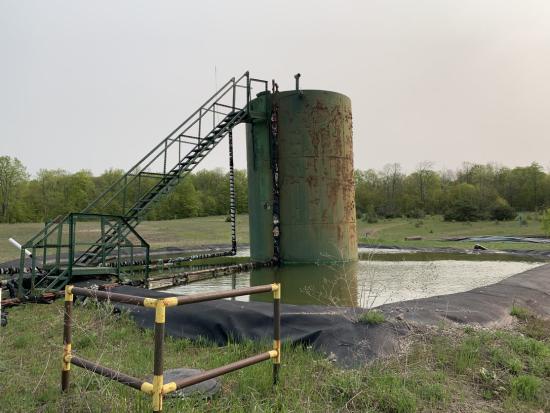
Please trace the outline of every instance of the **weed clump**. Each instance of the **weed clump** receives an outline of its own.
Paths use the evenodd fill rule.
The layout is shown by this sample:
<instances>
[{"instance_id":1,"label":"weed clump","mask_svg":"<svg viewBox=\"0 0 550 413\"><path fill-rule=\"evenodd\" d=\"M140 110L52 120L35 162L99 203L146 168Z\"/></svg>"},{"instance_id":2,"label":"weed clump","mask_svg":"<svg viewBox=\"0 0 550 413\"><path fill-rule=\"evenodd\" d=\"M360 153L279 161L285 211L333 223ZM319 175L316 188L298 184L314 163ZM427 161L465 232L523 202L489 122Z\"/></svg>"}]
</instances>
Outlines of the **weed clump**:
<instances>
[{"instance_id":1,"label":"weed clump","mask_svg":"<svg viewBox=\"0 0 550 413\"><path fill-rule=\"evenodd\" d=\"M536 400L539 391L541 387L541 383L540 379L534 376L530 375L521 375L511 380L510 384L512 396L525 401L532 401Z\"/></svg>"},{"instance_id":2,"label":"weed clump","mask_svg":"<svg viewBox=\"0 0 550 413\"><path fill-rule=\"evenodd\" d=\"M521 320L527 320L527 319L530 315L530 313L528 309L524 307L518 306L514 304L509 314Z\"/></svg>"},{"instance_id":3,"label":"weed clump","mask_svg":"<svg viewBox=\"0 0 550 413\"><path fill-rule=\"evenodd\" d=\"M385 317L383 313L378 310L368 310L368 311L360 315L358 319L359 322L364 324L375 325L381 324L385 322Z\"/></svg>"},{"instance_id":4,"label":"weed clump","mask_svg":"<svg viewBox=\"0 0 550 413\"><path fill-rule=\"evenodd\" d=\"M519 374L523 370L524 366L520 359L512 354L512 353L501 348L494 348L491 352L491 361L495 367L502 368L508 371L512 374Z\"/></svg>"}]
</instances>

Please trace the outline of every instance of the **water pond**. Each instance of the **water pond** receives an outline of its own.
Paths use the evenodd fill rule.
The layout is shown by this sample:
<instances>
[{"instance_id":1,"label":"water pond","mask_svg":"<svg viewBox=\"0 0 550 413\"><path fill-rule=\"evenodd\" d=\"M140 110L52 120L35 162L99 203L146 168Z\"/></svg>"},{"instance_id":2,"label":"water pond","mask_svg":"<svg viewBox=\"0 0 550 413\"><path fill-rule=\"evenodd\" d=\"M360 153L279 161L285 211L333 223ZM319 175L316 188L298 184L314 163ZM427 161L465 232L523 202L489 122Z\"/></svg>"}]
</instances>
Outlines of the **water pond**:
<instances>
[{"instance_id":1,"label":"water pond","mask_svg":"<svg viewBox=\"0 0 550 413\"><path fill-rule=\"evenodd\" d=\"M540 266L542 262L512 260L507 256L470 257L463 255L419 255L402 251L387 254L379 251L368 251L362 250L360 262L330 265L291 265L279 268L264 268L227 276L210 279L168 289L172 293L181 295L258 285L276 282L282 282L282 302L292 304L318 304L338 306L350 306L371 307L393 302L467 291L474 288L495 283L510 276ZM270 295L257 295L250 297L241 297L240 300L271 301Z\"/></svg>"}]
</instances>

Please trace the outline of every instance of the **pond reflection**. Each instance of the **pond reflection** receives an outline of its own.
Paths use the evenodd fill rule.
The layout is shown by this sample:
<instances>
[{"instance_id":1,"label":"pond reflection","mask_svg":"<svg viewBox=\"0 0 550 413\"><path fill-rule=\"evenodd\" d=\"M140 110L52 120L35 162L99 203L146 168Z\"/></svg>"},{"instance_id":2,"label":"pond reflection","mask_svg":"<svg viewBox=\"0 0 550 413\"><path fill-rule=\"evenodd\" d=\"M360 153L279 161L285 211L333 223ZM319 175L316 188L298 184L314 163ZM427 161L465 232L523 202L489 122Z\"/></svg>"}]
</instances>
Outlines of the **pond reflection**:
<instances>
[{"instance_id":1,"label":"pond reflection","mask_svg":"<svg viewBox=\"0 0 550 413\"><path fill-rule=\"evenodd\" d=\"M289 265L276 268L266 268L254 269L250 274L250 285L254 286L276 282L282 284L281 299L283 303L292 304L317 304L337 306L358 306L358 300L357 261L332 265ZM271 294L252 295L251 300L258 301L271 301Z\"/></svg>"}]
</instances>

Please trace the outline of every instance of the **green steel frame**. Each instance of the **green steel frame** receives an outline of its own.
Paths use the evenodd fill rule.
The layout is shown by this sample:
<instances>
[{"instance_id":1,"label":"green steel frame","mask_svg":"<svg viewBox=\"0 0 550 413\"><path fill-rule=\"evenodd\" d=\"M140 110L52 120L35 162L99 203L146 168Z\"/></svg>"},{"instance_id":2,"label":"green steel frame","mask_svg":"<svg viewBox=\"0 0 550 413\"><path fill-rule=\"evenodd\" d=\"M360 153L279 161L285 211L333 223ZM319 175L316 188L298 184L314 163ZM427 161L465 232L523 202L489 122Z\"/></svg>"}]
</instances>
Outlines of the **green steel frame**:
<instances>
[{"instance_id":1,"label":"green steel frame","mask_svg":"<svg viewBox=\"0 0 550 413\"><path fill-rule=\"evenodd\" d=\"M31 262L30 287L26 289L24 285L24 272L20 270L18 281L18 295L22 296L28 290L32 296L38 290L58 290L64 287L74 275L101 274L111 274L120 278L122 274L120 263L123 250L128 250L127 256L133 261L135 249L143 249L145 260L145 279L149 274L149 245L128 222L125 217L107 214L71 213L61 220L57 220L45 225L44 229L23 245L20 257L20 267L24 268L26 256L25 249L32 251ZM92 268L78 265L76 258L82 248L86 248L91 246L97 246L101 247L100 256L100 266ZM78 233L78 224L84 222L95 222L100 228L96 229L88 227L87 231L97 231L101 233L101 237L93 241L82 239L85 232ZM113 250L116 250L116 263L114 267L106 266ZM42 253L42 274L37 274L38 252ZM55 259L50 264L47 260L48 253L51 249L55 250ZM111 238L107 239L107 234L114 228L117 235L116 239ZM50 238L54 238L54 242L49 242Z\"/></svg>"}]
</instances>

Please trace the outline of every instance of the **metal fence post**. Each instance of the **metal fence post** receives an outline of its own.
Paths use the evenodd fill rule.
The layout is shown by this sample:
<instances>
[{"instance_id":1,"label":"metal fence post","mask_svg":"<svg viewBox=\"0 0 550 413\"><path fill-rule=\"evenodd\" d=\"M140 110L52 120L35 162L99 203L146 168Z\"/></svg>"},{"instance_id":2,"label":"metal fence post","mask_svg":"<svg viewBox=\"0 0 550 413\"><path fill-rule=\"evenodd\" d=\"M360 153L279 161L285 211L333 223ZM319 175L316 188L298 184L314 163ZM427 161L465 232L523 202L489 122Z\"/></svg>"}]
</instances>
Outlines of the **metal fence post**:
<instances>
[{"instance_id":1,"label":"metal fence post","mask_svg":"<svg viewBox=\"0 0 550 413\"><path fill-rule=\"evenodd\" d=\"M73 286L69 285L65 289L64 314L63 346L62 374L61 383L62 391L67 391L69 387L70 366L70 362L72 346L72 320L73 298L72 290Z\"/></svg>"},{"instance_id":2,"label":"metal fence post","mask_svg":"<svg viewBox=\"0 0 550 413\"><path fill-rule=\"evenodd\" d=\"M281 359L281 350L280 327L280 310L281 288L281 284L274 284L273 293L273 305L274 303L273 311L274 329L273 333L274 337L273 348L277 352L277 356L273 360L273 383L274 385L278 384L279 378L279 374Z\"/></svg>"},{"instance_id":3,"label":"metal fence post","mask_svg":"<svg viewBox=\"0 0 550 413\"><path fill-rule=\"evenodd\" d=\"M153 392L152 397L153 413L162 412L163 396L163 346L165 326L165 320L166 308L163 300L157 300L155 308L154 346L154 361Z\"/></svg>"}]
</instances>

